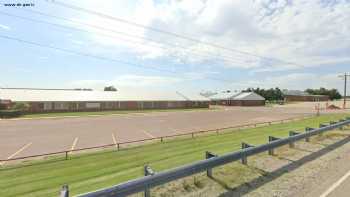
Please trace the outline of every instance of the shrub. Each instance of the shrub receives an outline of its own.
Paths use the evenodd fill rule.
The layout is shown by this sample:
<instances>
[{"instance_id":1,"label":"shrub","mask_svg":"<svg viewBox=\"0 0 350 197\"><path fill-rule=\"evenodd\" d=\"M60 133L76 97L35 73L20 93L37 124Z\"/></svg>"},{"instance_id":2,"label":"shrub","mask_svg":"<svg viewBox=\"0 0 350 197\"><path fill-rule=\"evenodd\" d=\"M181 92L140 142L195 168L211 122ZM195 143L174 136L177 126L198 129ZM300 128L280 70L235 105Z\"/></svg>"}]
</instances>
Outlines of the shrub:
<instances>
[{"instance_id":1,"label":"shrub","mask_svg":"<svg viewBox=\"0 0 350 197\"><path fill-rule=\"evenodd\" d=\"M17 102L10 108L13 110L18 110L24 112L22 111L27 111L29 108L29 104L27 103L21 102Z\"/></svg>"},{"instance_id":2,"label":"shrub","mask_svg":"<svg viewBox=\"0 0 350 197\"><path fill-rule=\"evenodd\" d=\"M18 117L22 115L22 111L20 110L0 110L0 118L13 118Z\"/></svg>"},{"instance_id":3,"label":"shrub","mask_svg":"<svg viewBox=\"0 0 350 197\"><path fill-rule=\"evenodd\" d=\"M0 110L2 110L6 109L6 106L5 105L0 103Z\"/></svg>"}]
</instances>

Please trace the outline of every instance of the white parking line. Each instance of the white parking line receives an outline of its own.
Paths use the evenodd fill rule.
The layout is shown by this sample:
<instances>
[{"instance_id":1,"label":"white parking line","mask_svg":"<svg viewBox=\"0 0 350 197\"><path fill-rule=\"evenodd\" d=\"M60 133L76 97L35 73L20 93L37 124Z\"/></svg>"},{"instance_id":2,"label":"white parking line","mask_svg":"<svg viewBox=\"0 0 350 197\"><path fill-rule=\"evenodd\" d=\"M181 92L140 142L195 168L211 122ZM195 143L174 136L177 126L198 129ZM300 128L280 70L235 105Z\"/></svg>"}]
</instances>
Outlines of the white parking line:
<instances>
[{"instance_id":1,"label":"white parking line","mask_svg":"<svg viewBox=\"0 0 350 197\"><path fill-rule=\"evenodd\" d=\"M148 132L143 130L142 132L146 135L151 138L155 138L154 137L151 133Z\"/></svg>"},{"instance_id":2,"label":"white parking line","mask_svg":"<svg viewBox=\"0 0 350 197\"><path fill-rule=\"evenodd\" d=\"M7 159L11 159L26 149L33 144L31 143L33 142L31 142L27 144L22 147L17 151L8 157ZM0 162L0 166L4 164L6 162Z\"/></svg>"},{"instance_id":3,"label":"white parking line","mask_svg":"<svg viewBox=\"0 0 350 197\"><path fill-rule=\"evenodd\" d=\"M343 182L350 176L350 171L347 172L347 173L336 182L326 191L321 195L319 196L322 197L326 197L333 191Z\"/></svg>"},{"instance_id":4,"label":"white parking line","mask_svg":"<svg viewBox=\"0 0 350 197\"><path fill-rule=\"evenodd\" d=\"M72 151L70 152L71 154L73 150L74 150L79 138L77 136L74 140L70 150Z\"/></svg>"}]
</instances>

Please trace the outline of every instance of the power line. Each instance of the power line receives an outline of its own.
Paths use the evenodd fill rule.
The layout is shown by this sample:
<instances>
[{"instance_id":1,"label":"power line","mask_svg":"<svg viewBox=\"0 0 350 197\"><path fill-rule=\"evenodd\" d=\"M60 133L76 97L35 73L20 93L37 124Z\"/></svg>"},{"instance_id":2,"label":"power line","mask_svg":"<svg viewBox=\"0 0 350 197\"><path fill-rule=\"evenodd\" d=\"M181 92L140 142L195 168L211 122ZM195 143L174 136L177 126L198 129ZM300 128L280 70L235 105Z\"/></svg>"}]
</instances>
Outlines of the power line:
<instances>
[{"instance_id":1,"label":"power line","mask_svg":"<svg viewBox=\"0 0 350 197\"><path fill-rule=\"evenodd\" d=\"M143 65L133 63L119 59L110 58L101 56L99 56L87 53L79 52L72 50L64 48L57 47L49 45L47 45L36 42L20 39L21 38L12 37L4 35L0 35L0 38L6 39L8 40L15 41L29 45L45 48L53 49L59 51L76 55L83 56L96 59L113 62L116 62L135 67L162 72L165 72L173 74L179 74L181 73L171 71L169 70L161 69L152 67L148 67ZM205 78L209 79L226 83L233 83L230 81L218 78L208 77Z\"/></svg>"},{"instance_id":2,"label":"power line","mask_svg":"<svg viewBox=\"0 0 350 197\"><path fill-rule=\"evenodd\" d=\"M185 50L189 49L184 46L183 46L167 42L163 42L142 36L129 34L124 32L117 31L113 29L106 28L102 26L95 25L81 22L63 17L53 15L37 11L31 10L24 10L24 11L36 14L43 16L50 17L57 19L66 21L82 25L91 27L96 29L110 32L116 34L123 35L128 37L140 39L149 41L153 43L157 43L163 45L167 45L171 47L173 48L171 49L177 48L181 48ZM31 20L29 21L40 23L47 24L60 27L60 28L71 29L77 31L93 33L103 35L103 36L116 38L117 37L106 34L98 32L93 32L81 29L75 27L71 27L59 24L57 24L45 21L38 20L16 15L11 14L4 12L0 12L1 13L8 16L20 18L24 20ZM229 56L227 56L220 54L216 54L204 51L203 52L207 53L202 55L202 51L196 50L191 49L193 50L189 51L192 54L197 55L208 58L208 57L213 56L215 60L216 59L229 62L236 64L244 64L247 62L238 62L242 60L239 59L235 59ZM169 50L170 49L162 46L157 46L155 47L161 48L165 50ZM127 41L130 42L136 42L134 41ZM198 51L197 53L192 51Z\"/></svg>"},{"instance_id":3,"label":"power line","mask_svg":"<svg viewBox=\"0 0 350 197\"><path fill-rule=\"evenodd\" d=\"M179 38L206 45L221 49L232 52L246 55L255 57L269 61L278 62L280 62L286 64L299 66L304 67L304 65L299 64L292 62L285 61L280 59L268 57L266 57L256 54L248 52L230 48L226 47L213 43L207 42L200 40L187 36L172 32L144 25L124 19L112 16L102 13L70 4L65 3L61 1L55 0L50 0L52 1L45 0L48 2L50 2L57 5L74 10L87 13L111 20L112 20L124 23L135 26L140 28L147 29L151 30L151 31L169 35L175 37Z\"/></svg>"}]
</instances>

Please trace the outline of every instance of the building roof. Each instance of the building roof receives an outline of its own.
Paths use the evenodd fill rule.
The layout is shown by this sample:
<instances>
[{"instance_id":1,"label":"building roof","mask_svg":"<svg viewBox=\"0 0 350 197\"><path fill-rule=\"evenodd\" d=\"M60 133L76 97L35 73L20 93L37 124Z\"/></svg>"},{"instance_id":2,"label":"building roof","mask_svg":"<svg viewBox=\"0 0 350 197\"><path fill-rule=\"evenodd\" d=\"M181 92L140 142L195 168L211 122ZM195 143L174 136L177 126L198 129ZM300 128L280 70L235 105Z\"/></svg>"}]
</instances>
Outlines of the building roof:
<instances>
[{"instance_id":1,"label":"building roof","mask_svg":"<svg viewBox=\"0 0 350 197\"><path fill-rule=\"evenodd\" d=\"M218 93L209 97L212 100L231 100L236 96L240 94L241 93L233 92L221 92L219 93Z\"/></svg>"},{"instance_id":2,"label":"building roof","mask_svg":"<svg viewBox=\"0 0 350 197\"><path fill-rule=\"evenodd\" d=\"M209 99L202 96L198 94L190 93L186 93L171 91L164 91L142 90L132 91L134 90L111 92L113 91L94 91L62 89L32 89L16 88L18 89L10 88L0 88L0 99L4 100L8 100L20 102L43 102L66 101L209 101Z\"/></svg>"},{"instance_id":3,"label":"building roof","mask_svg":"<svg viewBox=\"0 0 350 197\"><path fill-rule=\"evenodd\" d=\"M219 93L210 97L211 100L265 100L265 98L254 92L245 92L235 93L231 92L227 93L228 92L221 92L223 93Z\"/></svg>"},{"instance_id":4,"label":"building roof","mask_svg":"<svg viewBox=\"0 0 350 197\"><path fill-rule=\"evenodd\" d=\"M290 96L309 96L309 94L307 92L299 90L284 90L282 91L283 95Z\"/></svg>"},{"instance_id":5,"label":"building roof","mask_svg":"<svg viewBox=\"0 0 350 197\"><path fill-rule=\"evenodd\" d=\"M241 93L235 97L234 98L233 100L252 100L256 101L265 100L265 98L254 92L243 92Z\"/></svg>"}]
</instances>

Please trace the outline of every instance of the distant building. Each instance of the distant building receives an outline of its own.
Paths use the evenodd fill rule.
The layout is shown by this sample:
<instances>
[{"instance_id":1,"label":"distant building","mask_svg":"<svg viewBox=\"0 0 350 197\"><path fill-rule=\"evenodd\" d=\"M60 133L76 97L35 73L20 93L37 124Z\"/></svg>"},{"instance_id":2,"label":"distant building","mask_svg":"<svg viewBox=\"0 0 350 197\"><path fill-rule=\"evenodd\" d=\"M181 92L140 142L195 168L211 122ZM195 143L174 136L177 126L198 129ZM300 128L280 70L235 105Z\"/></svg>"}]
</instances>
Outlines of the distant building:
<instances>
[{"instance_id":1,"label":"distant building","mask_svg":"<svg viewBox=\"0 0 350 197\"><path fill-rule=\"evenodd\" d=\"M157 92L152 90L144 91L119 91L115 92L103 91L91 91L68 89L37 89L15 88L0 88L0 100L5 101L7 105L11 105L8 103L24 102L29 104L28 112L34 113L38 112L89 111L118 110L132 110L155 109L195 108L209 108L209 99L198 94L194 94L166 91Z\"/></svg>"},{"instance_id":2,"label":"distant building","mask_svg":"<svg viewBox=\"0 0 350 197\"><path fill-rule=\"evenodd\" d=\"M239 93L227 92L223 92L217 94L210 97L211 103L211 104L216 105L238 106L264 106L265 104L265 98L261 96L254 92L243 92Z\"/></svg>"},{"instance_id":3,"label":"distant building","mask_svg":"<svg viewBox=\"0 0 350 197\"><path fill-rule=\"evenodd\" d=\"M329 96L325 95L311 95L308 93L303 91L297 90L283 90L284 101L287 102L312 102L327 101L329 100Z\"/></svg>"}]
</instances>

